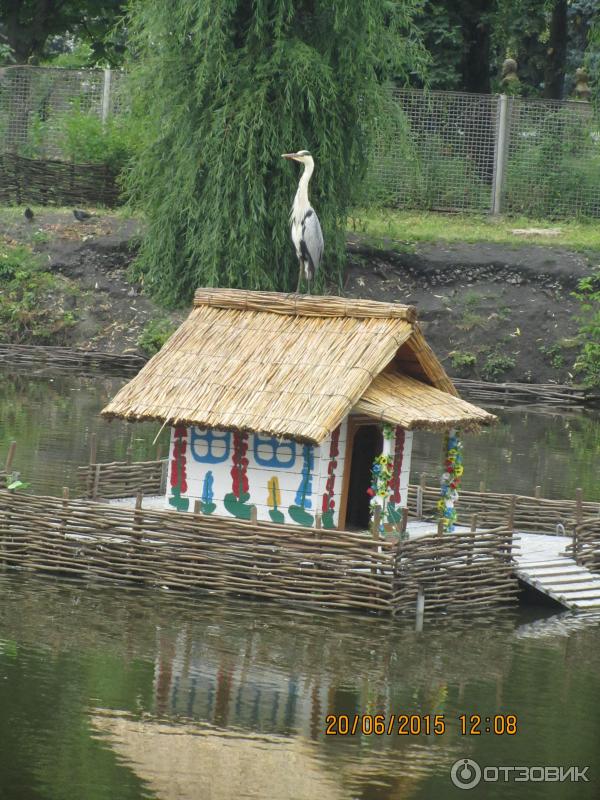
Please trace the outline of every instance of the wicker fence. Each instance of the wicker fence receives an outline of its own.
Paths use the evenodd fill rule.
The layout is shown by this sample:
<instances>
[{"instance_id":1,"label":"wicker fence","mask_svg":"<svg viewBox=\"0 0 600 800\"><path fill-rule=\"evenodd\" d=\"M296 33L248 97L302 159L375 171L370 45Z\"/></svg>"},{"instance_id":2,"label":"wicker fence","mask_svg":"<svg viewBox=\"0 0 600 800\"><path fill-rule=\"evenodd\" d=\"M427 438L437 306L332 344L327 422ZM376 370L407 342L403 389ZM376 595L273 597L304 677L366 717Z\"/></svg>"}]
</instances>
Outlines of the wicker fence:
<instances>
[{"instance_id":1,"label":"wicker fence","mask_svg":"<svg viewBox=\"0 0 600 800\"><path fill-rule=\"evenodd\" d=\"M600 572L600 518L585 520L576 527L573 547L570 549L576 559L577 563L595 572Z\"/></svg>"},{"instance_id":2,"label":"wicker fence","mask_svg":"<svg viewBox=\"0 0 600 800\"><path fill-rule=\"evenodd\" d=\"M68 368L90 370L100 370L107 372L115 371L119 374L136 374L145 364L147 359L142 356L134 354L107 353L99 351L92 351L66 347L49 346L20 345L8 343L0 343L0 364L5 364L13 366L37 368L41 366L56 368Z\"/></svg>"},{"instance_id":3,"label":"wicker fence","mask_svg":"<svg viewBox=\"0 0 600 800\"><path fill-rule=\"evenodd\" d=\"M0 489L0 562L9 567L80 578L119 581L146 586L205 591L337 609L350 609L384 613L408 611L416 605L415 585L426 576L427 608L433 610L490 609L514 599L516 582L509 580L511 534L507 529L461 537L430 537L404 544L373 539L363 534L244 521L138 508L131 510L104 503L16 494ZM406 562L414 558L414 568Z\"/></svg>"},{"instance_id":4,"label":"wicker fence","mask_svg":"<svg viewBox=\"0 0 600 800\"><path fill-rule=\"evenodd\" d=\"M502 525L514 526L515 530L528 532L548 534L557 534L557 526L562 525L566 534L572 533L574 525L585 518L596 518L600 520L600 502L584 502L581 498L552 500L545 498L489 492L461 491L457 507L460 523L469 524L471 517L475 516L477 527L492 528ZM437 504L440 496L439 487L411 486L408 491L408 500L409 514L431 518L437 516Z\"/></svg>"},{"instance_id":5,"label":"wicker fence","mask_svg":"<svg viewBox=\"0 0 600 800\"><path fill-rule=\"evenodd\" d=\"M165 494L168 463L168 459L144 462L115 462L93 463L78 468L78 486L86 499L112 499L131 498L141 491L144 496L161 495Z\"/></svg>"},{"instance_id":6,"label":"wicker fence","mask_svg":"<svg viewBox=\"0 0 600 800\"><path fill-rule=\"evenodd\" d=\"M103 205L112 207L118 204L119 196L116 171L104 164L76 164L53 160L36 160L9 153L0 155L0 202L8 204L65 205Z\"/></svg>"},{"instance_id":7,"label":"wicker fence","mask_svg":"<svg viewBox=\"0 0 600 800\"><path fill-rule=\"evenodd\" d=\"M468 534L453 534L449 536L431 536L399 542L395 559L392 598L393 613L413 612L419 590L423 591L426 611L448 610L473 613L489 609L493 605L510 604L515 602L519 590L518 582L513 573L512 554L512 532L505 527L488 531Z\"/></svg>"}]
</instances>

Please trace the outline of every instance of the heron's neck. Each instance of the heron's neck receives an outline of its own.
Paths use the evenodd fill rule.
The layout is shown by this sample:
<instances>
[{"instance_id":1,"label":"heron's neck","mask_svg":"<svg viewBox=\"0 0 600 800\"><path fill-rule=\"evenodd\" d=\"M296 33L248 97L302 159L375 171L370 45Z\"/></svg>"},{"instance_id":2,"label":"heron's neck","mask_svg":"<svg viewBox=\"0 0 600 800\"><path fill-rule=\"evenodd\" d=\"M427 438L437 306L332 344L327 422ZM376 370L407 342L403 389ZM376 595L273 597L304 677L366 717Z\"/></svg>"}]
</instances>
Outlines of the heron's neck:
<instances>
[{"instance_id":1,"label":"heron's neck","mask_svg":"<svg viewBox=\"0 0 600 800\"><path fill-rule=\"evenodd\" d=\"M309 207L308 188L309 183L314 170L314 161L311 159L306 162L303 174L300 179L294 202L294 210L299 212L304 211Z\"/></svg>"}]
</instances>

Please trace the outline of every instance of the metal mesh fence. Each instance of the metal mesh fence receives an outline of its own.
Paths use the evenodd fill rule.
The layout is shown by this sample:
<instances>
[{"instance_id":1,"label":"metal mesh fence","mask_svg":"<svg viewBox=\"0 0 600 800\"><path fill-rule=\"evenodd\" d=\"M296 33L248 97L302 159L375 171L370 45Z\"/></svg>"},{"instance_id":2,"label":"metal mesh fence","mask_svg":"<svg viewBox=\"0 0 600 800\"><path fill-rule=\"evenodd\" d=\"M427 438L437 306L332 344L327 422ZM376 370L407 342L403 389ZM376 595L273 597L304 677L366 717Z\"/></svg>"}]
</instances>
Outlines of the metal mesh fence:
<instances>
[{"instance_id":1,"label":"metal mesh fence","mask_svg":"<svg viewBox=\"0 0 600 800\"><path fill-rule=\"evenodd\" d=\"M534 217L562 218L572 216L600 217L600 121L594 117L590 103L508 99L508 116L505 173L502 191L502 212L519 213Z\"/></svg>"},{"instance_id":2,"label":"metal mesh fence","mask_svg":"<svg viewBox=\"0 0 600 800\"><path fill-rule=\"evenodd\" d=\"M43 159L64 157L65 139L68 135L67 118L75 112L105 118L119 109L119 86L121 75L110 71L89 69L79 70L25 66L0 68L0 152L12 152L23 156Z\"/></svg>"},{"instance_id":3,"label":"metal mesh fence","mask_svg":"<svg viewBox=\"0 0 600 800\"><path fill-rule=\"evenodd\" d=\"M451 211L489 211L491 204L491 188L493 183L498 100L496 96L448 92L425 93L417 90L394 90L393 97L397 104L398 112L391 121L376 127L376 139L370 187L385 202L394 206Z\"/></svg>"},{"instance_id":4,"label":"metal mesh fence","mask_svg":"<svg viewBox=\"0 0 600 800\"><path fill-rule=\"evenodd\" d=\"M600 217L600 121L587 103L526 100L474 94L396 89L392 92L393 109L385 119L374 120L375 144L364 202L374 201L394 207L448 211L503 212L538 217L562 218L570 216ZM79 124L79 137L88 118L113 119L129 109L122 73L99 70L75 70L19 66L0 69L0 152L41 160L81 161L72 145L73 123ZM90 135L98 135L98 124L90 126Z\"/></svg>"}]
</instances>

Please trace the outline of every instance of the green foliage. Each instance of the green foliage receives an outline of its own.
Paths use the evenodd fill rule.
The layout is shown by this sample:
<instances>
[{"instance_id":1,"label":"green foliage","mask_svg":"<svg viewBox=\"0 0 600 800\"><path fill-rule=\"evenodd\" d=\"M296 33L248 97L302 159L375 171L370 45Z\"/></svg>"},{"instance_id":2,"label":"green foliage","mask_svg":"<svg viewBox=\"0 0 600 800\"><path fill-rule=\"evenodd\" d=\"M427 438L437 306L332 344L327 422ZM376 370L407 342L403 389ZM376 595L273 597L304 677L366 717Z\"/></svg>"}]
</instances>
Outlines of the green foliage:
<instances>
[{"instance_id":1,"label":"green foliage","mask_svg":"<svg viewBox=\"0 0 600 800\"><path fill-rule=\"evenodd\" d=\"M582 216L598 216L597 191L600 181L600 143L598 139L598 121L591 120L586 124L579 115L566 108L557 110L549 107L542 115L542 109L535 109L529 124L524 123L520 137L512 142L512 154L507 163L505 198L505 208L507 212L518 213L526 212L533 216L556 218L572 216L574 208Z\"/></svg>"},{"instance_id":2,"label":"green foliage","mask_svg":"<svg viewBox=\"0 0 600 800\"><path fill-rule=\"evenodd\" d=\"M593 274L580 280L577 291L573 294L581 303L581 312L579 318L580 325L579 330L582 347L575 364L575 369L582 374L586 384L595 387L600 386L600 269Z\"/></svg>"},{"instance_id":3,"label":"green foliage","mask_svg":"<svg viewBox=\"0 0 600 800\"><path fill-rule=\"evenodd\" d=\"M0 340L16 342L49 343L56 344L58 339L76 322L73 313L60 308L60 303L50 302L50 297L60 289L58 280L54 275L43 270L40 259L24 246L11 247L0 244L0 284L2 288L0 295Z\"/></svg>"},{"instance_id":4,"label":"green foliage","mask_svg":"<svg viewBox=\"0 0 600 800\"><path fill-rule=\"evenodd\" d=\"M37 116L29 125L29 138L27 144L21 150L22 154L31 158L44 157L51 151L53 156L61 160L82 164L88 163L107 164L118 170L123 168L135 149L139 136L131 116L127 114L109 116L105 122L95 113L82 111L75 105L73 109L54 116L46 121Z\"/></svg>"},{"instance_id":5,"label":"green foliage","mask_svg":"<svg viewBox=\"0 0 600 800\"><path fill-rule=\"evenodd\" d=\"M557 342L547 346L540 346L540 351L547 359L553 368L560 369L565 366L565 357L560 344Z\"/></svg>"},{"instance_id":6,"label":"green foliage","mask_svg":"<svg viewBox=\"0 0 600 800\"><path fill-rule=\"evenodd\" d=\"M476 355L470 352L454 351L450 352L451 363L454 369L469 369L475 366L477 360Z\"/></svg>"},{"instance_id":7,"label":"green foliage","mask_svg":"<svg viewBox=\"0 0 600 800\"><path fill-rule=\"evenodd\" d=\"M422 70L426 58L411 21L419 0L365 0L359 3L333 3L323 0L257 0L251 4L237 0L217 4L199 3L194 0L133 0L129 28L132 43L131 84L136 110L147 135L126 178L131 201L146 212L149 227L137 262L154 296L171 306L188 301L197 285L289 290L295 287L297 264L290 237L288 216L299 177L297 165L280 159L282 153L305 148L315 155L316 168L310 195L321 221L325 242L323 268L316 288L323 288L326 280L339 281L344 261L344 226L347 209L364 173L372 137L372 120L389 118L391 101L383 83L390 76L405 82L410 72Z\"/></svg>"},{"instance_id":8,"label":"green foliage","mask_svg":"<svg viewBox=\"0 0 600 800\"><path fill-rule=\"evenodd\" d=\"M176 329L176 325L167 318L160 318L148 322L141 333L137 340L138 345L149 357L158 352Z\"/></svg>"},{"instance_id":9,"label":"green foliage","mask_svg":"<svg viewBox=\"0 0 600 800\"><path fill-rule=\"evenodd\" d=\"M516 362L513 356L497 352L493 352L488 355L481 370L482 377L486 380L490 381L494 381L499 378L511 369L515 367Z\"/></svg>"}]
</instances>

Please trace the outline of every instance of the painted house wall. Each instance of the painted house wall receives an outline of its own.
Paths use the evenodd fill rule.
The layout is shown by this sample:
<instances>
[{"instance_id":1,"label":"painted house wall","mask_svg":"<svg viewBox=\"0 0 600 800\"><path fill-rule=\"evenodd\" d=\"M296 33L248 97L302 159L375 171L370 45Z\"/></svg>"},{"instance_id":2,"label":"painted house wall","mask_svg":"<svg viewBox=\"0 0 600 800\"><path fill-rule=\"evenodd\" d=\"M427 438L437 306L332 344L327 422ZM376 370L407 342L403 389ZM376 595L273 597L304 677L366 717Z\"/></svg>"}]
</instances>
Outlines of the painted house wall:
<instances>
[{"instance_id":1,"label":"painted house wall","mask_svg":"<svg viewBox=\"0 0 600 800\"><path fill-rule=\"evenodd\" d=\"M323 527L334 528L337 524L342 479L347 425L345 420L320 446L304 445L295 441L252 434L181 427L171 429L170 474L167 498L168 507L193 512L195 501L199 500L202 513L249 519L252 504L256 506L258 519L272 522L313 526L316 513L321 513Z\"/></svg>"}]
</instances>

